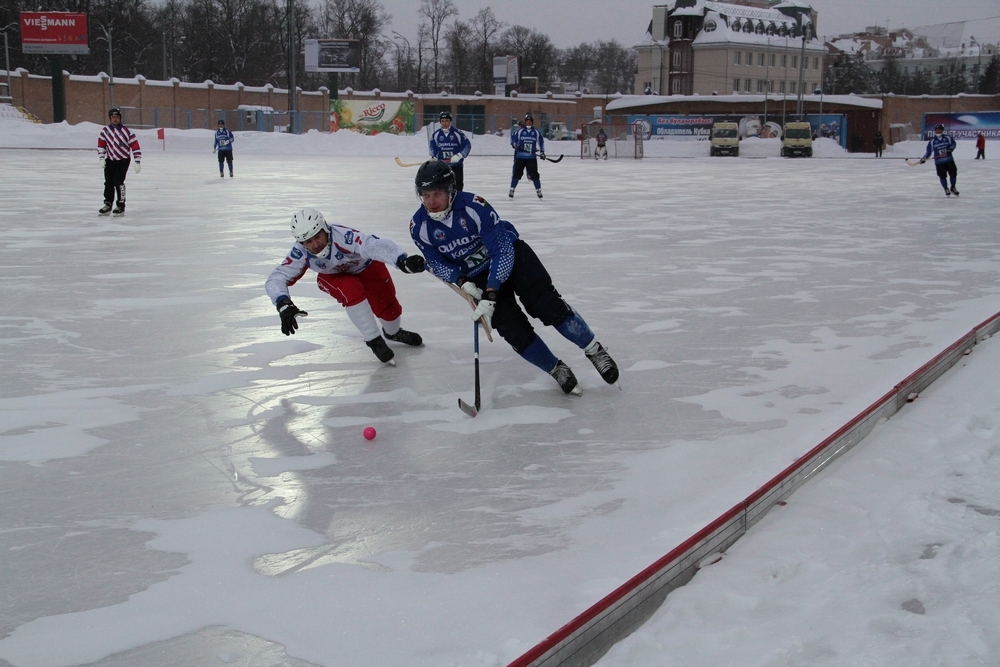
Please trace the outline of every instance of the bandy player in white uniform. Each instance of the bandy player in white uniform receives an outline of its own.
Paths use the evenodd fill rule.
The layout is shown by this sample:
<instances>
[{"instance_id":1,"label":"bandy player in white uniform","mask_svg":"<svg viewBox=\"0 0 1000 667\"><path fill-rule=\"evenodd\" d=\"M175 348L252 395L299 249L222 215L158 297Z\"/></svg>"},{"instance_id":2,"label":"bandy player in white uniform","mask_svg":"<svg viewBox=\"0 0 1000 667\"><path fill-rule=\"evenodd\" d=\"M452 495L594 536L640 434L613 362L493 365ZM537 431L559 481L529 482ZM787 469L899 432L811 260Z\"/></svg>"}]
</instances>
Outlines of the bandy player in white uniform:
<instances>
[{"instance_id":1,"label":"bandy player in white uniform","mask_svg":"<svg viewBox=\"0 0 1000 667\"><path fill-rule=\"evenodd\" d=\"M318 273L318 286L344 306L349 317L364 337L366 344L382 362L389 363L395 356L379 332L376 316L382 323L382 333L387 339L412 346L423 345L419 334L402 329L400 325L402 309L396 297L394 285L385 264L394 264L405 273L418 273L424 271L425 263L421 255L409 255L395 242L339 225L329 225L319 210L304 208L293 215L291 225L296 242L287 256L271 273L265 284L265 290L280 314L282 331L286 336L294 334L298 326L296 317L308 315L292 303L288 288L299 280L309 267Z\"/></svg>"}]
</instances>

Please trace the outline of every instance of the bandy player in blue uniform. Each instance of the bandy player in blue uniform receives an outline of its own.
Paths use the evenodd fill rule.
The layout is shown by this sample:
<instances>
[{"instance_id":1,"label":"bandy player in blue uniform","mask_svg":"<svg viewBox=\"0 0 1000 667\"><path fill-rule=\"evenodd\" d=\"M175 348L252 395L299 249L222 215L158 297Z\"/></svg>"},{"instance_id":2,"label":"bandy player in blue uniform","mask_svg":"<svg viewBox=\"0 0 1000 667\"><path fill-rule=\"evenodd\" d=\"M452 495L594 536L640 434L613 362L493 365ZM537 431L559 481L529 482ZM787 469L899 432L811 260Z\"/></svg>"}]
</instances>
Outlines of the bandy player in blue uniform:
<instances>
[{"instance_id":1,"label":"bandy player in blue uniform","mask_svg":"<svg viewBox=\"0 0 1000 667\"><path fill-rule=\"evenodd\" d=\"M472 193L456 191L453 172L445 162L427 161L419 168L416 178L416 192L422 204L410 222L411 237L426 259L426 267L442 280L459 286L479 302L471 319L485 318L522 358L552 376L567 394L579 384L572 370L554 355L534 330L527 315L538 319L581 348L607 384L615 384L619 375L618 367L584 320L560 295L542 263L510 222L503 220L483 198ZM523 312L516 299L525 307Z\"/></svg>"},{"instance_id":2,"label":"bandy player in blue uniform","mask_svg":"<svg viewBox=\"0 0 1000 667\"><path fill-rule=\"evenodd\" d=\"M455 176L457 190L464 190L464 159L471 153L471 143L465 134L459 129L452 127L452 114L447 111L442 111L439 116L440 128L432 134L429 145L430 155L433 159L448 162Z\"/></svg>"},{"instance_id":3,"label":"bandy player in blue uniform","mask_svg":"<svg viewBox=\"0 0 1000 667\"><path fill-rule=\"evenodd\" d=\"M526 168L528 177L534 184L538 198L542 198L542 194L538 169L538 157L545 158L544 149L544 137L533 125L534 119L531 113L527 113L524 118L524 126L513 132L510 138L510 142L515 151L509 197L513 198L516 187Z\"/></svg>"},{"instance_id":4,"label":"bandy player in blue uniform","mask_svg":"<svg viewBox=\"0 0 1000 667\"><path fill-rule=\"evenodd\" d=\"M327 222L320 212L311 208L303 208L292 216L291 229L296 242L284 260L271 273L265 283L265 290L279 313L282 331L286 336L295 334L298 327L297 317L308 315L292 303L288 288L295 283L311 268L318 274L317 281L319 288L333 297L345 307L349 318L363 336L366 344L383 364L391 362L395 354L383 338L415 347L422 345L421 335L400 328L402 308L397 299L394 284L385 266L394 264L405 273L421 273L426 265L420 255L409 255L393 241ZM376 318L382 322L381 335Z\"/></svg>"},{"instance_id":5,"label":"bandy player in blue uniform","mask_svg":"<svg viewBox=\"0 0 1000 667\"><path fill-rule=\"evenodd\" d=\"M935 136L928 142L925 154L920 161L921 165L933 155L937 174L947 196L954 195L959 197L959 192L956 188L957 174L957 166L952 155L956 147L956 142L953 137L944 134L944 124L937 124L935 128Z\"/></svg>"}]
</instances>

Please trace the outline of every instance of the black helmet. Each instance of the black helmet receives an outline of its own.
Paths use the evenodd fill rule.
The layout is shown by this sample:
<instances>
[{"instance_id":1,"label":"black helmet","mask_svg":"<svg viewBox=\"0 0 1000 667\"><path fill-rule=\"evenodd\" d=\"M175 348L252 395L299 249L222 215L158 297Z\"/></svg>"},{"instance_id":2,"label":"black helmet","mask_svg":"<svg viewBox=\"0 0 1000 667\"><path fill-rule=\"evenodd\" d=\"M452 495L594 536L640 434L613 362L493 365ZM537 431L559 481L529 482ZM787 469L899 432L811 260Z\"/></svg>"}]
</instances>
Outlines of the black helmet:
<instances>
[{"instance_id":1,"label":"black helmet","mask_svg":"<svg viewBox=\"0 0 1000 667\"><path fill-rule=\"evenodd\" d=\"M445 190L450 193L455 191L455 174L446 162L435 160L430 160L423 163L418 169L415 180L416 193L419 197L423 191L438 190Z\"/></svg>"},{"instance_id":2,"label":"black helmet","mask_svg":"<svg viewBox=\"0 0 1000 667\"><path fill-rule=\"evenodd\" d=\"M945 126L942 124L937 124L934 129L935 129L935 131L939 130L943 131L945 130Z\"/></svg>"},{"instance_id":3,"label":"black helmet","mask_svg":"<svg viewBox=\"0 0 1000 667\"><path fill-rule=\"evenodd\" d=\"M526 121L531 120L533 123L534 119L533 115L529 112L525 114L524 120Z\"/></svg>"},{"instance_id":4,"label":"black helmet","mask_svg":"<svg viewBox=\"0 0 1000 667\"><path fill-rule=\"evenodd\" d=\"M439 115L439 121L442 120L446 119L450 121L453 120L452 115L449 111L442 111Z\"/></svg>"},{"instance_id":5,"label":"black helmet","mask_svg":"<svg viewBox=\"0 0 1000 667\"><path fill-rule=\"evenodd\" d=\"M225 125L225 120L220 118L217 122L218 125Z\"/></svg>"},{"instance_id":6,"label":"black helmet","mask_svg":"<svg viewBox=\"0 0 1000 667\"><path fill-rule=\"evenodd\" d=\"M121 110L116 107L109 110L108 113L109 118L112 116L116 115L120 117L121 117Z\"/></svg>"}]
</instances>

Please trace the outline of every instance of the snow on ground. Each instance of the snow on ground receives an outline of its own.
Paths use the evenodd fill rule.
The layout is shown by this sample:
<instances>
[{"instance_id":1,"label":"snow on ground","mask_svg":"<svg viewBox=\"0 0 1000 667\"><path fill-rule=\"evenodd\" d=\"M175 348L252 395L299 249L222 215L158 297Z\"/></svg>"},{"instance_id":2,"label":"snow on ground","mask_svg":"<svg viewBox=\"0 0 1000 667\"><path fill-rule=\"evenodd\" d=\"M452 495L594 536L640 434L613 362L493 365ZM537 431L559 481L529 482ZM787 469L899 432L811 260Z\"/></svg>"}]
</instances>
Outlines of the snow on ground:
<instances>
[{"instance_id":1,"label":"snow on ground","mask_svg":"<svg viewBox=\"0 0 1000 667\"><path fill-rule=\"evenodd\" d=\"M421 158L423 138L241 135L236 142L236 179L218 179L209 132L167 133L166 151L144 130L142 174L130 174L128 216L100 219L101 177L93 152L25 149L94 146L97 126L40 126L0 124L4 202L0 210L0 286L4 295L0 404L0 578L0 662L20 666L98 664L505 665L737 502L998 308L997 167L959 151L961 200L942 197L930 164L910 169L899 159L660 159L543 164L544 201L523 184L513 202L506 197L511 159L502 138L481 138L465 173L469 189L486 196L540 254L570 304L583 314L622 366L622 390L604 385L579 351L542 326L539 332L580 377L584 396L568 397L501 342L483 344L484 412L470 420L454 405L473 391L468 307L431 278L393 273L407 326L425 335L423 349L398 349L395 369L378 364L338 306L307 278L291 288L296 303L311 313L294 339L282 336L262 281L291 245L287 219L297 206L315 205L333 219L407 243L414 170L398 167L390 157ZM653 621L607 657L604 664L992 664L1000 653L1000 631L985 605L996 596L997 421L987 376L998 353L989 340L954 371L766 519L723 558L670 597ZM894 148L895 158L923 154L917 145ZM666 158L688 149L662 141ZM360 437L367 424L380 432L373 443Z\"/></svg>"}]
</instances>

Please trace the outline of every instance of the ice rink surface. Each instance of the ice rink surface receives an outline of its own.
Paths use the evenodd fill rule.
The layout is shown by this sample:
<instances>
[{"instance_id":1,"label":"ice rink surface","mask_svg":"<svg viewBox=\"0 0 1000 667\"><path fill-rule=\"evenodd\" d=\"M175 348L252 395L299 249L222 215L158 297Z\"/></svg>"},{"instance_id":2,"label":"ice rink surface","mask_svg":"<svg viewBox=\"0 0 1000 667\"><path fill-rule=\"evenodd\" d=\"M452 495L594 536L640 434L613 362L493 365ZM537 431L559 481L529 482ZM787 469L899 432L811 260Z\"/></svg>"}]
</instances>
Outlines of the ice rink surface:
<instances>
[{"instance_id":1,"label":"ice rink surface","mask_svg":"<svg viewBox=\"0 0 1000 667\"><path fill-rule=\"evenodd\" d=\"M296 304L309 312L295 337L284 337L262 282L292 245L287 221L296 207L315 206L332 221L393 239L408 249L414 173L387 157L241 154L236 145L236 177L220 179L207 143L203 154L164 152L148 141L141 174L129 173L127 216L100 219L102 180L93 152L4 150L0 172L6 195L0 211L0 270L3 298L0 385L0 664L35 665L498 665L515 658L765 482L998 307L1000 167L994 162L959 161L960 199L945 198L930 165L910 169L900 159L657 159L592 162L572 158L542 166L543 201L525 181L509 201L509 157L481 157L466 164L466 189L486 197L540 255L567 301L582 314L622 368L621 388L605 385L580 351L539 323L538 332L579 376L584 395L570 398L501 341L482 343L484 411L472 420L457 409L456 398L472 398L472 335L467 305L431 277L391 271L404 309L403 325L424 335L422 349L396 348L396 368L378 363L338 304L318 290L312 273L290 289ZM371 443L360 434L369 424L379 431Z\"/></svg>"}]
</instances>

